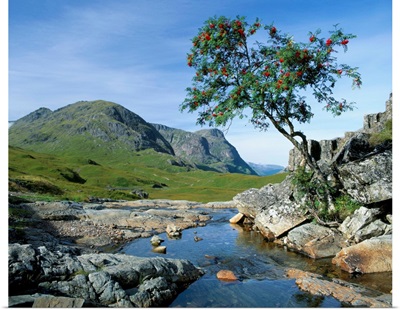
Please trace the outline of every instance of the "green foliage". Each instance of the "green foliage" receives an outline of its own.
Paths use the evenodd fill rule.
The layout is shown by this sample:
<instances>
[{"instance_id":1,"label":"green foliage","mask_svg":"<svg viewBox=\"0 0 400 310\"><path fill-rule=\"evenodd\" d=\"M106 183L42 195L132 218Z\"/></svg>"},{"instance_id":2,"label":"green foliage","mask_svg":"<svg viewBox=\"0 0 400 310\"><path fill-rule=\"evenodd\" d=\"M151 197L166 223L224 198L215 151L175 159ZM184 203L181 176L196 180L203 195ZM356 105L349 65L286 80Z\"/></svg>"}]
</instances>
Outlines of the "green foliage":
<instances>
[{"instance_id":1,"label":"green foliage","mask_svg":"<svg viewBox=\"0 0 400 310\"><path fill-rule=\"evenodd\" d=\"M383 130L377 133L372 134L369 140L369 141L372 146L375 146L384 142L388 141L392 141L392 119L391 119L386 122Z\"/></svg>"},{"instance_id":2,"label":"green foliage","mask_svg":"<svg viewBox=\"0 0 400 310\"><path fill-rule=\"evenodd\" d=\"M49 201L60 200L87 201L89 197L112 198L116 199L131 200L139 198L130 192L134 189L141 189L149 193L150 199L180 199L203 202L231 200L237 194L251 187L261 187L269 183L279 183L286 177L285 173L265 177L230 173L225 174L208 171L195 170L187 171L186 167L173 166L167 162L171 155L148 150L132 153L127 158L126 154L118 153L111 157L101 156L92 152L89 157L85 157L86 154L72 156L68 155L60 156L45 154L14 147L9 147L9 191L21 192L20 196L32 201L37 200ZM87 181L83 184L73 182L60 175L60 171L79 171L79 175ZM41 184L46 182L48 191L36 190L35 181ZM98 165L90 164L94 159ZM60 192L51 190L56 187ZM45 188L42 186L37 186L37 188Z\"/></svg>"},{"instance_id":3,"label":"green foliage","mask_svg":"<svg viewBox=\"0 0 400 310\"><path fill-rule=\"evenodd\" d=\"M326 182L322 182L318 178L314 177L314 172L308 171L303 166L299 166L296 170L294 174L293 173L292 183L295 187L295 191L299 200L306 198L304 207L309 211L312 215L317 216L322 220L326 221L331 220L334 216L330 210L327 200L326 193L332 194L334 191L334 189L328 186Z\"/></svg>"},{"instance_id":4,"label":"green foliage","mask_svg":"<svg viewBox=\"0 0 400 310\"><path fill-rule=\"evenodd\" d=\"M332 213L332 216L337 218L339 221L343 221L346 217L351 215L358 209L362 206L362 205L353 199L348 195L341 195L335 199L334 206L335 204L335 211L333 215Z\"/></svg>"},{"instance_id":5,"label":"green foliage","mask_svg":"<svg viewBox=\"0 0 400 310\"><path fill-rule=\"evenodd\" d=\"M300 199L306 197L305 207L310 211L315 213L321 219L325 221L343 221L348 216L354 213L354 211L361 207L361 204L354 200L348 195L340 195L334 198L334 210L330 210L324 198L325 188L332 194L336 193L333 188L326 188L326 185L313 178L313 173L304 169L304 167L298 167L293 175L292 182Z\"/></svg>"},{"instance_id":6,"label":"green foliage","mask_svg":"<svg viewBox=\"0 0 400 310\"><path fill-rule=\"evenodd\" d=\"M291 35L283 34L274 25L262 25L259 19L250 25L243 16L232 19L221 16L208 19L193 40L193 45L187 57L187 64L196 70L192 87L187 88L187 96L180 108L191 112L198 111L197 123L202 125L207 123L211 126L225 125L235 117L245 117L250 110L251 121L256 128L266 129L271 121L275 127L293 126L292 120L300 123L309 122L313 114L301 92L309 88L318 102L325 104L325 109L336 115L351 109L353 104L343 99L338 101L332 95L336 81L345 76L350 78L356 87L361 86L361 78L356 69L344 64L338 64L334 55L340 47L346 52L350 41L355 35L345 33L336 27L327 39L320 36L321 30L309 33L309 42L297 42ZM251 36L260 31L267 31L268 45L257 41L253 45Z\"/></svg>"}]
</instances>

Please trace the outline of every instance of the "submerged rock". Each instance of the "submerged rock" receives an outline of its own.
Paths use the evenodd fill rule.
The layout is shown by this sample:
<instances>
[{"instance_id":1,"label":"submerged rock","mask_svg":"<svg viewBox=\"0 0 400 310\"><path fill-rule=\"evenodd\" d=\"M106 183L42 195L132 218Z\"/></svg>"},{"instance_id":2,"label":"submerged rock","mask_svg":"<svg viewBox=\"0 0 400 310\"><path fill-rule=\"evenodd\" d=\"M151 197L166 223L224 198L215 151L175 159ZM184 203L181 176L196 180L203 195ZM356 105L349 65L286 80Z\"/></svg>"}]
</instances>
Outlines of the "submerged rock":
<instances>
[{"instance_id":1,"label":"submerged rock","mask_svg":"<svg viewBox=\"0 0 400 310\"><path fill-rule=\"evenodd\" d=\"M165 246L156 246L158 247L154 247L152 250L153 252L162 254L166 254L166 251L167 247Z\"/></svg>"},{"instance_id":2,"label":"submerged rock","mask_svg":"<svg viewBox=\"0 0 400 310\"><path fill-rule=\"evenodd\" d=\"M232 271L228 270L221 270L217 273L216 277L220 280L225 281L234 281L238 280L234 273Z\"/></svg>"}]
</instances>

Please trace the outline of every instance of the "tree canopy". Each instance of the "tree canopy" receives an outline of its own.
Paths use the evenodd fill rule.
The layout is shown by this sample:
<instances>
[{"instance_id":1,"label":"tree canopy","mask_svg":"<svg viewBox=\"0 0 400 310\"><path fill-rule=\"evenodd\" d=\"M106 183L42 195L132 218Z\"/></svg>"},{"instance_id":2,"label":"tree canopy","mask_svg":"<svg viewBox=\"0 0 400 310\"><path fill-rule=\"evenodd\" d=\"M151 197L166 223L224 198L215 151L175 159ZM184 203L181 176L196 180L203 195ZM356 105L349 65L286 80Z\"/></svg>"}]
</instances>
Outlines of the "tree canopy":
<instances>
[{"instance_id":1,"label":"tree canopy","mask_svg":"<svg viewBox=\"0 0 400 310\"><path fill-rule=\"evenodd\" d=\"M311 205L308 210L320 222L319 215L334 209L333 199L340 192L336 182L328 182L328 174L335 179L333 169L322 171L309 151L307 138L305 134L294 127L300 124L309 122L313 116L312 107L316 102L322 104L324 109L338 115L353 108L354 102L349 102L343 98L339 100L334 97L333 90L338 80L345 77L350 79L353 87L360 87L362 83L358 68L338 63L336 55L340 52L347 52L349 43L357 36L343 31L338 25L334 25L327 38L322 37L320 29L308 33L307 42L297 42L293 36L284 33L273 24L263 25L258 18L254 23L249 24L243 16L232 19L221 16L211 18L206 21L192 41L193 45L187 57L187 64L195 70L192 86L186 89L187 95L180 107L181 111L198 112L197 123L203 125L207 123L211 126L226 126L235 118L249 117L252 124L262 130L266 130L271 124L299 150L311 172L306 179L305 185ZM260 42L251 37L257 33L257 38L265 38L266 43ZM295 175L295 179L300 185L302 178ZM298 175L304 175L305 165L303 167Z\"/></svg>"},{"instance_id":2,"label":"tree canopy","mask_svg":"<svg viewBox=\"0 0 400 310\"><path fill-rule=\"evenodd\" d=\"M283 33L272 24L263 26L258 18L250 25L243 16L232 19L223 16L210 18L192 40L193 45L187 57L187 64L195 70L192 87L186 89L187 95L180 107L182 111L198 112L197 123L203 125L207 123L211 126L223 126L236 117L242 118L247 115L255 127L265 131L271 123L297 147L301 147L294 138L300 136L305 143L305 134L294 129L295 122L302 123L309 122L313 116L310 101L304 95L306 90L311 92L316 101L323 104L326 110L338 115L353 108L353 102L348 102L344 99L336 100L333 95L333 89L338 79L345 77L350 78L354 87L361 86L361 78L357 69L345 64L338 64L335 54L341 50L346 52L350 41L357 36L351 34L347 34L335 25L328 38L320 37L321 29L309 33L309 40L305 42L297 42L294 37ZM264 30L267 44L252 40L252 35Z\"/></svg>"}]
</instances>

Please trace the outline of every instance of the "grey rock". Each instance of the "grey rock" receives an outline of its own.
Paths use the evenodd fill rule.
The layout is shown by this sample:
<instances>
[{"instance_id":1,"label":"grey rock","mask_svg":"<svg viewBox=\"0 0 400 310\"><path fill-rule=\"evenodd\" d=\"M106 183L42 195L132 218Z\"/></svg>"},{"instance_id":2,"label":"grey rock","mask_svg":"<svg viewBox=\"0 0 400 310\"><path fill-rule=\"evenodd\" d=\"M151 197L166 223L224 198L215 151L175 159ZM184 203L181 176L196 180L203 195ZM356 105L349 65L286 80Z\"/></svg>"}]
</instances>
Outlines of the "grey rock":
<instances>
[{"instance_id":1,"label":"grey rock","mask_svg":"<svg viewBox=\"0 0 400 310\"><path fill-rule=\"evenodd\" d=\"M351 136L347 139L343 139L342 145L334 154L332 161L338 165L342 165L343 164L361 159L373 151L374 148L369 144L369 140L370 134L362 132L356 132Z\"/></svg>"},{"instance_id":2,"label":"grey rock","mask_svg":"<svg viewBox=\"0 0 400 310\"><path fill-rule=\"evenodd\" d=\"M121 254L87 254L76 256L67 253L53 252L43 247L36 251L29 245L11 244L9 250L10 282L12 288L11 292L21 291L21 287L36 287L39 293L45 292L53 295L84 299L86 304L95 306L132 307L131 297L140 292L150 292L144 295L152 299L145 302L141 296L142 304L148 303L154 305L167 305L178 293L183 288L203 275L202 271L186 260L158 258L142 258ZM159 277L160 281L146 282Z\"/></svg>"},{"instance_id":3,"label":"grey rock","mask_svg":"<svg viewBox=\"0 0 400 310\"><path fill-rule=\"evenodd\" d=\"M382 153L366 158L356 162L350 162L342 166L338 167L340 178L347 193L357 201L364 204L370 204L376 202L392 199L392 150L387 150Z\"/></svg>"},{"instance_id":4,"label":"grey rock","mask_svg":"<svg viewBox=\"0 0 400 310\"><path fill-rule=\"evenodd\" d=\"M8 259L9 281L9 288L11 292L15 291L17 292L21 285L25 285L30 286L30 285L38 272L37 267L36 253L32 246L30 245L10 244L8 248Z\"/></svg>"},{"instance_id":5,"label":"grey rock","mask_svg":"<svg viewBox=\"0 0 400 310\"><path fill-rule=\"evenodd\" d=\"M168 236L173 238L180 237L182 234L182 228L178 226L172 224L168 224L170 225L167 225L166 232Z\"/></svg>"},{"instance_id":6,"label":"grey rock","mask_svg":"<svg viewBox=\"0 0 400 310\"><path fill-rule=\"evenodd\" d=\"M329 228L312 223L308 223L295 228L288 233L286 241L286 245L312 258L321 258L334 256L341 250L340 241L341 237L340 234Z\"/></svg>"},{"instance_id":7,"label":"grey rock","mask_svg":"<svg viewBox=\"0 0 400 310\"><path fill-rule=\"evenodd\" d=\"M265 186L260 189L251 189L235 196L233 199L237 205L237 210L248 218L253 219L256 226L265 237L271 240L278 237L307 220L304 208L301 203L294 200L293 195L290 178L286 178L284 181L278 184L272 184Z\"/></svg>"},{"instance_id":8,"label":"grey rock","mask_svg":"<svg viewBox=\"0 0 400 310\"><path fill-rule=\"evenodd\" d=\"M137 293L130 297L131 302L137 307L155 307L166 306L165 300L170 300L176 295L177 287L175 283L171 285L162 277L158 277L156 278L147 280L140 287Z\"/></svg>"},{"instance_id":9,"label":"grey rock","mask_svg":"<svg viewBox=\"0 0 400 310\"><path fill-rule=\"evenodd\" d=\"M160 245L164 240L157 235L154 235L150 240L151 245L156 246L156 247Z\"/></svg>"},{"instance_id":10,"label":"grey rock","mask_svg":"<svg viewBox=\"0 0 400 310\"><path fill-rule=\"evenodd\" d=\"M380 220L376 220L356 232L354 236L354 241L357 243L371 238L376 237L387 234L391 234L392 232L392 226L385 223Z\"/></svg>"},{"instance_id":11,"label":"grey rock","mask_svg":"<svg viewBox=\"0 0 400 310\"><path fill-rule=\"evenodd\" d=\"M338 229L343 235L346 239L351 240L355 239L355 236L357 232L368 225L376 220L380 214L380 210L377 208L373 208L369 209L365 207L361 207L355 211L352 215L347 217L339 227ZM360 238L360 236L357 237Z\"/></svg>"},{"instance_id":12,"label":"grey rock","mask_svg":"<svg viewBox=\"0 0 400 310\"><path fill-rule=\"evenodd\" d=\"M33 303L34 303L35 299L33 296L29 295L17 295L13 296L9 296L8 301L8 307L32 307Z\"/></svg>"}]
</instances>

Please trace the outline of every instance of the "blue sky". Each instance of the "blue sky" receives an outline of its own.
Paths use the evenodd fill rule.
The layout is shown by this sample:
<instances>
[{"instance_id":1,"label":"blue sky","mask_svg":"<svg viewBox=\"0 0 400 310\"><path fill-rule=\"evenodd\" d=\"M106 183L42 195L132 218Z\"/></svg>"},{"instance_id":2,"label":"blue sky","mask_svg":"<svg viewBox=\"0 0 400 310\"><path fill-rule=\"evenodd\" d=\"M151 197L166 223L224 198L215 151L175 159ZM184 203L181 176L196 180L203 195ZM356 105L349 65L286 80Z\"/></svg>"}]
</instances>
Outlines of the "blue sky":
<instances>
[{"instance_id":1,"label":"blue sky","mask_svg":"<svg viewBox=\"0 0 400 310\"><path fill-rule=\"evenodd\" d=\"M8 19L8 120L16 120L41 107L46 107L53 110L81 100L107 100L120 104L143 117L146 121L191 131L203 129L195 125L196 114L181 113L178 108L185 96L185 88L190 86L194 70L186 66L186 56L192 45L191 40L209 17L223 15L229 17L246 16L250 23L258 16L265 25L274 22L275 26L284 32L292 34L297 41L307 40L309 32L321 28L323 37L328 37L335 24L358 37L349 43L349 51L340 57L341 62L358 67L363 79L362 89L352 90L350 79L340 83L335 91L336 96L357 102L357 109L335 118L322 110L318 103L313 107L315 116L310 125L300 127L309 138L320 140L343 136L345 132L361 129L365 114L384 111L386 101L392 91L392 1L384 0L282 0L278 1L264 0L203 0L199 1L177 0L10 0L8 4L9 14ZM225 135L245 160L258 163L287 165L288 153L292 146L285 138L271 128L268 132L259 132L246 120L235 120Z\"/></svg>"}]
</instances>

